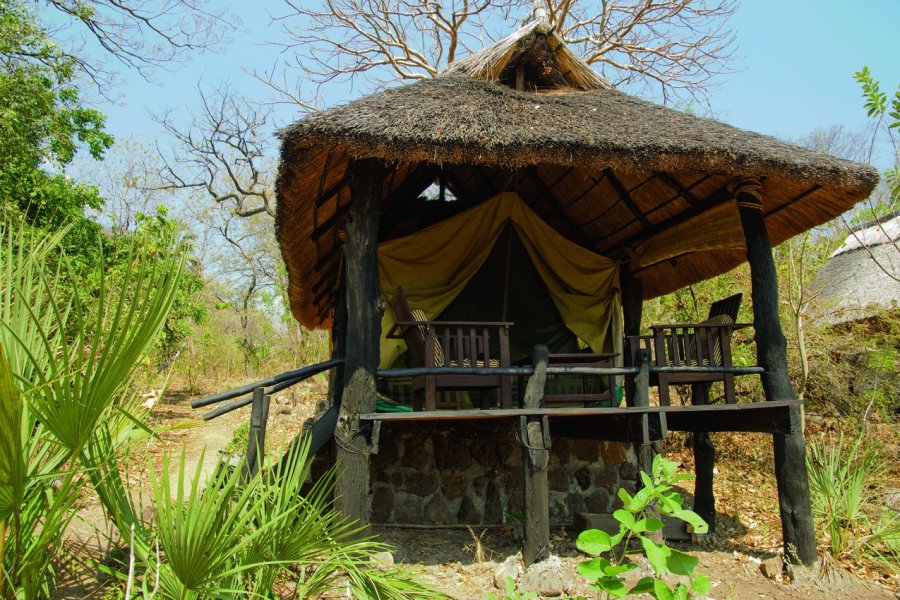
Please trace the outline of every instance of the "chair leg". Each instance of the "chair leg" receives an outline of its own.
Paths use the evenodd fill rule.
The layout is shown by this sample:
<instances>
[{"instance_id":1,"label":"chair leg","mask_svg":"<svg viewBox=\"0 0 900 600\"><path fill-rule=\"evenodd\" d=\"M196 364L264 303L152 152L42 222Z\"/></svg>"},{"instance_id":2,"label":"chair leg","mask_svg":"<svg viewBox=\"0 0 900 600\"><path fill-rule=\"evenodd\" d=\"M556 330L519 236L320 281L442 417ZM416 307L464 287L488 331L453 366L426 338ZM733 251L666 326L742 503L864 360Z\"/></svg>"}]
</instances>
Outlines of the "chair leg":
<instances>
[{"instance_id":1,"label":"chair leg","mask_svg":"<svg viewBox=\"0 0 900 600\"><path fill-rule=\"evenodd\" d=\"M435 385L436 385L434 376L426 376L424 391L425 409L427 411L432 411L436 410L436 394Z\"/></svg>"},{"instance_id":2,"label":"chair leg","mask_svg":"<svg viewBox=\"0 0 900 600\"><path fill-rule=\"evenodd\" d=\"M658 380L659 402L660 406L669 406L671 402L670 398L670 394L668 381L668 377L662 373L658 373Z\"/></svg>"},{"instance_id":3,"label":"chair leg","mask_svg":"<svg viewBox=\"0 0 900 600\"><path fill-rule=\"evenodd\" d=\"M736 403L735 382L733 374L725 374L723 378L725 400L727 404L732 404Z\"/></svg>"},{"instance_id":4,"label":"chair leg","mask_svg":"<svg viewBox=\"0 0 900 600\"><path fill-rule=\"evenodd\" d=\"M511 382L509 377L505 376L501 377L500 400L501 408L508 409L512 407L511 390Z\"/></svg>"}]
</instances>

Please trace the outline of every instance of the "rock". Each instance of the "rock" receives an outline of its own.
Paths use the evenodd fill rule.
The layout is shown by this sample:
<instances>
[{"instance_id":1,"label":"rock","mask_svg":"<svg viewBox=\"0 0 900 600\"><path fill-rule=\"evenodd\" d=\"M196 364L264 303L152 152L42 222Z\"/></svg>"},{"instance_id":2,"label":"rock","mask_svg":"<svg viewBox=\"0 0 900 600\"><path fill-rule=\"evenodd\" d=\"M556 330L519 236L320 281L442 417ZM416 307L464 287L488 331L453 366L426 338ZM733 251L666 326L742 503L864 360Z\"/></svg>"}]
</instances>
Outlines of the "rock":
<instances>
[{"instance_id":1,"label":"rock","mask_svg":"<svg viewBox=\"0 0 900 600\"><path fill-rule=\"evenodd\" d=\"M896 512L900 512L900 490L895 490L886 494L885 504L887 507Z\"/></svg>"},{"instance_id":2,"label":"rock","mask_svg":"<svg viewBox=\"0 0 900 600\"><path fill-rule=\"evenodd\" d=\"M522 574L516 590L522 593L531 592L543 596L559 596L563 594L566 587L565 582L566 578L563 562L556 556L552 556L546 560L532 565Z\"/></svg>"},{"instance_id":3,"label":"rock","mask_svg":"<svg viewBox=\"0 0 900 600\"><path fill-rule=\"evenodd\" d=\"M596 470L594 473L594 480L593 482L596 487L604 488L608 490L616 490L618 486L619 476L619 469L613 465ZM624 465L628 463L620 463Z\"/></svg>"},{"instance_id":4,"label":"rock","mask_svg":"<svg viewBox=\"0 0 900 600\"><path fill-rule=\"evenodd\" d=\"M427 496L436 490L439 484L438 478L434 472L413 472L405 474L403 491L419 496Z\"/></svg>"},{"instance_id":5,"label":"rock","mask_svg":"<svg viewBox=\"0 0 900 600\"><path fill-rule=\"evenodd\" d=\"M587 490L591 485L591 471L586 467L582 467L575 472L574 476L576 481L581 489L582 490Z\"/></svg>"},{"instance_id":6,"label":"rock","mask_svg":"<svg viewBox=\"0 0 900 600\"><path fill-rule=\"evenodd\" d=\"M602 441L600 444L600 455L605 465L609 466L624 462L626 461L626 456L624 446L622 443L609 441Z\"/></svg>"},{"instance_id":7,"label":"rock","mask_svg":"<svg viewBox=\"0 0 900 600\"><path fill-rule=\"evenodd\" d=\"M293 409L288 405L280 405L276 410L276 415L289 415L293 414Z\"/></svg>"},{"instance_id":8,"label":"rock","mask_svg":"<svg viewBox=\"0 0 900 600\"><path fill-rule=\"evenodd\" d=\"M371 565L378 567L388 569L394 567L395 563L393 555L389 551L384 551L373 554L370 558Z\"/></svg>"},{"instance_id":9,"label":"rock","mask_svg":"<svg viewBox=\"0 0 900 600\"><path fill-rule=\"evenodd\" d=\"M588 511L594 513L605 513L609 512L610 494L606 489L602 489L595 490L586 500Z\"/></svg>"},{"instance_id":10,"label":"rock","mask_svg":"<svg viewBox=\"0 0 900 600\"><path fill-rule=\"evenodd\" d=\"M573 448L575 456L580 460L592 463L596 462L600 455L600 447L599 442L592 440L583 440L579 439L574 441Z\"/></svg>"},{"instance_id":11,"label":"rock","mask_svg":"<svg viewBox=\"0 0 900 600\"><path fill-rule=\"evenodd\" d=\"M760 563L760 570L764 576L770 579L777 579L781 577L784 569L784 564L781 556L775 556L765 560Z\"/></svg>"},{"instance_id":12,"label":"rock","mask_svg":"<svg viewBox=\"0 0 900 600\"><path fill-rule=\"evenodd\" d=\"M473 501L469 496L465 496L462 501L457 516L457 523L477 524L481 522L482 516L479 510Z\"/></svg>"},{"instance_id":13,"label":"rock","mask_svg":"<svg viewBox=\"0 0 900 600\"><path fill-rule=\"evenodd\" d=\"M505 590L506 581L507 577L511 577L515 583L522 574L523 570L519 555L514 555L506 558L495 570L493 576L493 585L499 589Z\"/></svg>"},{"instance_id":14,"label":"rock","mask_svg":"<svg viewBox=\"0 0 900 600\"><path fill-rule=\"evenodd\" d=\"M441 487L443 493L446 498L451 499L462 497L465 493L468 483L464 476L456 474L444 476Z\"/></svg>"},{"instance_id":15,"label":"rock","mask_svg":"<svg viewBox=\"0 0 900 600\"><path fill-rule=\"evenodd\" d=\"M288 396L284 395L279 395L275 397L275 403L279 405L287 405L291 404L291 400Z\"/></svg>"},{"instance_id":16,"label":"rock","mask_svg":"<svg viewBox=\"0 0 900 600\"><path fill-rule=\"evenodd\" d=\"M449 520L449 513L446 505L438 495L436 495L427 503L424 511L426 520L436 524L446 524Z\"/></svg>"},{"instance_id":17,"label":"rock","mask_svg":"<svg viewBox=\"0 0 900 600\"><path fill-rule=\"evenodd\" d=\"M374 489L372 500L372 520L377 523L385 523L389 521L393 508L393 490L388 486L379 486Z\"/></svg>"}]
</instances>

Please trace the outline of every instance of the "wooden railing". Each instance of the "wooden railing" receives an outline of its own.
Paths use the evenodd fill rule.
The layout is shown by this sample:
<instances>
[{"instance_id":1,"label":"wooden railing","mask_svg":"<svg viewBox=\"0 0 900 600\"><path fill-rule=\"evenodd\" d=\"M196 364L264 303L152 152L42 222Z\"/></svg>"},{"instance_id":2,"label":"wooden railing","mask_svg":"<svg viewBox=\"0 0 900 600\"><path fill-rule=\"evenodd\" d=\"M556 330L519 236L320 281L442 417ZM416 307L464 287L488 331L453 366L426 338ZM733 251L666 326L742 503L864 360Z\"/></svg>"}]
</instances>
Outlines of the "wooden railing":
<instances>
[{"instance_id":1,"label":"wooden railing","mask_svg":"<svg viewBox=\"0 0 900 600\"><path fill-rule=\"evenodd\" d=\"M243 398L212 410L203 415L204 420L210 420L251 404L250 427L247 451L243 471L246 478L255 475L264 459L265 433L269 409L270 396L293 386L317 374L343 365L344 359L337 358L283 373L236 388L192 401L191 406L195 409L243 396Z\"/></svg>"}]
</instances>

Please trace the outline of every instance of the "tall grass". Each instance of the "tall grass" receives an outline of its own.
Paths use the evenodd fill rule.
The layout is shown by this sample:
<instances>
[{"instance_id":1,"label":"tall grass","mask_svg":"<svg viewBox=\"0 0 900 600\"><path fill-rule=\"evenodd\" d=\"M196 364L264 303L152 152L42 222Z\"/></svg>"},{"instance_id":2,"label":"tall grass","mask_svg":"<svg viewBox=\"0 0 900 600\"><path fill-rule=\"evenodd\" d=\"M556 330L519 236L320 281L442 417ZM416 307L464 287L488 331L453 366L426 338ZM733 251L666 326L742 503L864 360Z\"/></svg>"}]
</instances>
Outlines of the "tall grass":
<instances>
[{"instance_id":1,"label":"tall grass","mask_svg":"<svg viewBox=\"0 0 900 600\"><path fill-rule=\"evenodd\" d=\"M853 442L847 441L842 435L835 441L816 441L810 444L808 464L813 512L828 535L830 555L836 559L848 554L853 555L864 545L873 541L873 533L880 529L872 520L878 517L871 512L877 504L880 495L875 484L887 469L876 448L866 444L862 436Z\"/></svg>"}]
</instances>

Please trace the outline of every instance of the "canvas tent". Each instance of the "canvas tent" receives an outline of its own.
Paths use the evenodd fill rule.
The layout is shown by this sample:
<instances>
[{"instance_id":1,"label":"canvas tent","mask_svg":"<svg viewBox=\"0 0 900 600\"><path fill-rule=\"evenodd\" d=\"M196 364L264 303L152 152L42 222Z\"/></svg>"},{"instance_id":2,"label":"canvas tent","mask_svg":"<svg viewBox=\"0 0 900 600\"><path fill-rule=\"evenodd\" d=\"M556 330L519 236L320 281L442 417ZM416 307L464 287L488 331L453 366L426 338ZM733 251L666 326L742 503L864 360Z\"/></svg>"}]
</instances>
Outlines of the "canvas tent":
<instances>
[{"instance_id":1,"label":"canvas tent","mask_svg":"<svg viewBox=\"0 0 900 600\"><path fill-rule=\"evenodd\" d=\"M383 295L390 296L401 285L411 305L421 309L427 318L436 319L450 307L485 265L507 227L511 227L549 295L560 319L567 329L595 350L616 348L620 352L621 330L617 292L617 263L566 240L543 221L515 193L503 193L455 216L413 234L380 244L378 250L380 287ZM390 366L403 350L403 341L383 338L381 344L381 366ZM522 329L533 329L533 320L540 320L540 316L528 310L528 298L520 297L525 291L517 287L519 313L528 319ZM480 310L503 305L503 285L489 294L496 302L474 307L479 320L488 318ZM517 256L517 265L502 265L498 272L504 277L523 274L521 257ZM382 335L389 331L395 320L389 309L382 319ZM464 303L457 303L453 312L454 317L477 316L466 310ZM484 290L499 282L493 277L482 278L479 287ZM552 327L552 319L542 319Z\"/></svg>"}]
</instances>

